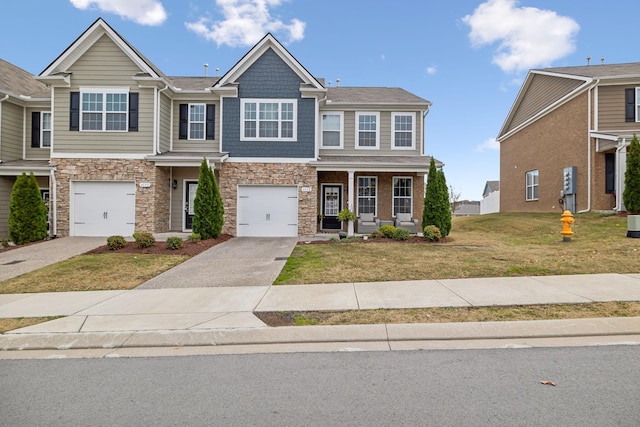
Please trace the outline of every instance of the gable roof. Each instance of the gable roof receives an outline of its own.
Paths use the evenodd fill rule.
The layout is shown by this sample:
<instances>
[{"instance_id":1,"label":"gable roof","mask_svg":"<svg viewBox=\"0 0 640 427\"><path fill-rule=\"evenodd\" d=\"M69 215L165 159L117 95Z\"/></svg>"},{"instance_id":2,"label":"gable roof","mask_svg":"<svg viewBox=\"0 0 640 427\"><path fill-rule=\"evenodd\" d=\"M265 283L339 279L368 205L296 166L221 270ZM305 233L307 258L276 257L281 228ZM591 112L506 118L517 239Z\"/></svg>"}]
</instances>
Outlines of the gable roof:
<instances>
[{"instance_id":1,"label":"gable roof","mask_svg":"<svg viewBox=\"0 0 640 427\"><path fill-rule=\"evenodd\" d=\"M530 70L506 118L497 138L499 142L520 130L603 81L622 81L626 79L640 79L640 62L634 63L609 64L563 67L555 67Z\"/></svg>"},{"instance_id":2,"label":"gable roof","mask_svg":"<svg viewBox=\"0 0 640 427\"><path fill-rule=\"evenodd\" d=\"M50 99L50 90L42 83L34 79L34 75L4 60L0 59L0 92L20 99L31 98Z\"/></svg>"},{"instance_id":3,"label":"gable roof","mask_svg":"<svg viewBox=\"0 0 640 427\"><path fill-rule=\"evenodd\" d=\"M415 95L401 88L377 87L331 87L327 89L327 104L414 104L417 106L427 107L431 106L431 102Z\"/></svg>"},{"instance_id":4,"label":"gable roof","mask_svg":"<svg viewBox=\"0 0 640 427\"><path fill-rule=\"evenodd\" d=\"M271 33L268 33L235 64L231 69L226 72L214 86L214 88L218 88L237 83L237 79L265 52L270 48L296 73L307 87L318 90L325 90L324 86L299 62L288 51Z\"/></svg>"},{"instance_id":5,"label":"gable roof","mask_svg":"<svg viewBox=\"0 0 640 427\"><path fill-rule=\"evenodd\" d=\"M39 77L44 77L60 75L67 72L70 66L78 60L102 35L106 34L136 65L140 68L141 72L153 78L159 78L166 79L166 76L150 61L106 23L102 18L99 18L88 28L50 64L39 74Z\"/></svg>"}]
</instances>

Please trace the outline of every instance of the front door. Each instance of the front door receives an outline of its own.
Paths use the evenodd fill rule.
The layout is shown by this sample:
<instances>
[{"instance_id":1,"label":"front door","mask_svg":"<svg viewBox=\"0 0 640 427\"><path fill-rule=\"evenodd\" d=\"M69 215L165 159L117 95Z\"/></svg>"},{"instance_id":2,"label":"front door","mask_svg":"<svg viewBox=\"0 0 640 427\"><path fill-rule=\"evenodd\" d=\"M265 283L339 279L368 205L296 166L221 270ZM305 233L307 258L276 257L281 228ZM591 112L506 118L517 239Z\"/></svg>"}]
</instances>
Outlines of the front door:
<instances>
[{"instance_id":1,"label":"front door","mask_svg":"<svg viewBox=\"0 0 640 427\"><path fill-rule=\"evenodd\" d=\"M338 221L337 216L341 208L342 202L342 185L324 185L323 187L322 211L323 217L321 224L321 229L332 230L339 230L342 228L342 224Z\"/></svg>"},{"instance_id":2,"label":"front door","mask_svg":"<svg viewBox=\"0 0 640 427\"><path fill-rule=\"evenodd\" d=\"M185 194L184 198L185 202L185 207L184 209L185 213L184 217L185 219L184 226L185 230L191 230L193 221L194 211L194 201L196 194L198 184L197 181L185 181Z\"/></svg>"}]
</instances>

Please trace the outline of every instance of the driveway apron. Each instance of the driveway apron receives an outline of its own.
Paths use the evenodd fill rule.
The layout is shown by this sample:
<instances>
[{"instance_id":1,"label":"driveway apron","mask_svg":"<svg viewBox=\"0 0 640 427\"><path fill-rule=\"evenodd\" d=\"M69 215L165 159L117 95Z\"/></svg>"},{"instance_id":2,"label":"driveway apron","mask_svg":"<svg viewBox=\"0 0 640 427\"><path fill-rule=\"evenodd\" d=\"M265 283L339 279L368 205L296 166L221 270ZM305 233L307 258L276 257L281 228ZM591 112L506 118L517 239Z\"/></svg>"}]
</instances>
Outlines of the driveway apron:
<instances>
[{"instance_id":1,"label":"driveway apron","mask_svg":"<svg viewBox=\"0 0 640 427\"><path fill-rule=\"evenodd\" d=\"M137 287L137 289L185 288L204 287L259 286L270 286L280 273L290 255L297 244L298 238L262 238L236 237L214 247L157 276Z\"/></svg>"}]
</instances>

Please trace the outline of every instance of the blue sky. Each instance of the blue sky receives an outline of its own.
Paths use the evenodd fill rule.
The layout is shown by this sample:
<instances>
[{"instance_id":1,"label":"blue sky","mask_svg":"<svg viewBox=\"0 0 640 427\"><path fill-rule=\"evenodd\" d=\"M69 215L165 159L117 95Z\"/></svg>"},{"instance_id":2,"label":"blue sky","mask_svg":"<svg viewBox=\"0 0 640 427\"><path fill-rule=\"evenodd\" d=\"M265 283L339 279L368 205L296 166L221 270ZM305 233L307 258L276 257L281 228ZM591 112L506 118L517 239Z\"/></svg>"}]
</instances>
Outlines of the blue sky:
<instances>
[{"instance_id":1,"label":"blue sky","mask_svg":"<svg viewBox=\"0 0 640 427\"><path fill-rule=\"evenodd\" d=\"M0 57L34 74L38 74L81 34L96 18L101 17L168 75L204 75L204 63L209 64L209 75L214 75L217 67L223 73L236 63L266 32L272 32L311 73L334 83L339 78L342 86L377 86L402 87L434 103L426 123L426 153L444 162L447 182L462 199L479 200L486 180L499 180L499 150L495 139L529 69L556 66L585 65L587 55L593 63L640 62L636 41L640 3L636 0L562 0L397 0L393 2L378 0L132 0L21 0L3 3L3 22L0 26Z\"/></svg>"}]
</instances>

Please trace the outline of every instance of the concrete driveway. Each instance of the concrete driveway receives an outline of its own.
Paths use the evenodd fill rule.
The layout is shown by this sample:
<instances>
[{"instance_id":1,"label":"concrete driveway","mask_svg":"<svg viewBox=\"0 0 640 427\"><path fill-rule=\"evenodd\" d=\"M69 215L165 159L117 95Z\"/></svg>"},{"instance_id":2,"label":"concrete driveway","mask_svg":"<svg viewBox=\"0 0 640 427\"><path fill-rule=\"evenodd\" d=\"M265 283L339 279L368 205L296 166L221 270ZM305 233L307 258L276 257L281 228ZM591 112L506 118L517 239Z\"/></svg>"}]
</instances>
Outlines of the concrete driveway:
<instances>
[{"instance_id":1,"label":"concrete driveway","mask_svg":"<svg viewBox=\"0 0 640 427\"><path fill-rule=\"evenodd\" d=\"M298 238L254 238L236 237L214 247L157 276L137 287L137 289L185 288L208 287L256 286L270 286L280 273L290 255L298 242Z\"/></svg>"}]
</instances>

